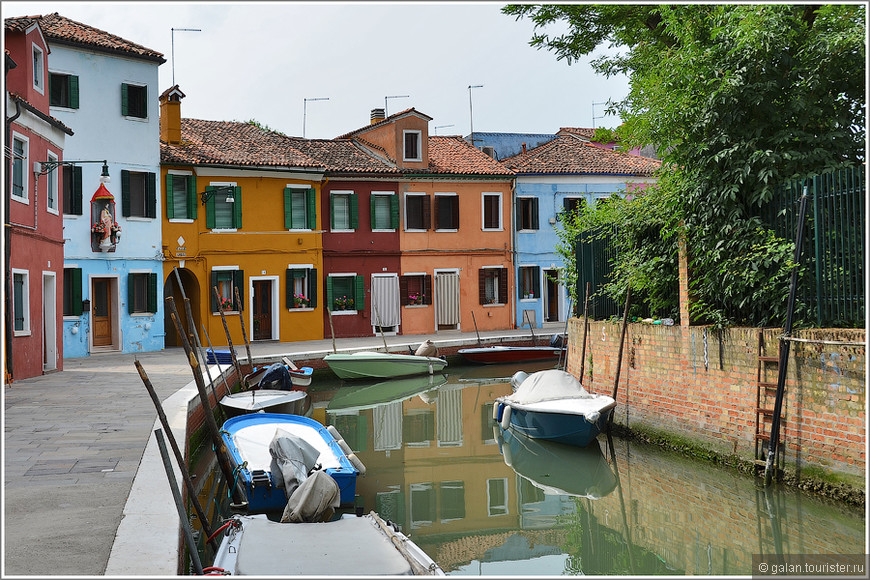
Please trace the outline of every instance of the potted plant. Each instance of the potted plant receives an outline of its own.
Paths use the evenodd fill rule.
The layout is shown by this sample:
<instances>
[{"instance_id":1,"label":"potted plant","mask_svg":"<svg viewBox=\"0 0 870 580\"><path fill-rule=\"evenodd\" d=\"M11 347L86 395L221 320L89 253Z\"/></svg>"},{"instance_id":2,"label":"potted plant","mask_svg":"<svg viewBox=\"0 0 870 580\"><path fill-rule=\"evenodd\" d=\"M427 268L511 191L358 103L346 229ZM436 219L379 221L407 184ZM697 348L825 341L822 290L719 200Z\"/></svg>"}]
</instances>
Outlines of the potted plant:
<instances>
[{"instance_id":1,"label":"potted plant","mask_svg":"<svg viewBox=\"0 0 870 580\"><path fill-rule=\"evenodd\" d=\"M353 309L354 303L354 299L346 296L342 296L334 299L334 308L336 311L345 310L349 310Z\"/></svg>"},{"instance_id":2,"label":"potted plant","mask_svg":"<svg viewBox=\"0 0 870 580\"><path fill-rule=\"evenodd\" d=\"M425 295L421 293L412 293L408 296L410 304L423 304L425 299Z\"/></svg>"},{"instance_id":3,"label":"potted plant","mask_svg":"<svg viewBox=\"0 0 870 580\"><path fill-rule=\"evenodd\" d=\"M221 311L227 311L232 309L232 300L228 298L221 298L220 302L219 307Z\"/></svg>"},{"instance_id":4,"label":"potted plant","mask_svg":"<svg viewBox=\"0 0 870 580\"><path fill-rule=\"evenodd\" d=\"M300 294L294 294L293 299L293 304L295 308L304 308L309 306L310 302L304 295Z\"/></svg>"}]
</instances>

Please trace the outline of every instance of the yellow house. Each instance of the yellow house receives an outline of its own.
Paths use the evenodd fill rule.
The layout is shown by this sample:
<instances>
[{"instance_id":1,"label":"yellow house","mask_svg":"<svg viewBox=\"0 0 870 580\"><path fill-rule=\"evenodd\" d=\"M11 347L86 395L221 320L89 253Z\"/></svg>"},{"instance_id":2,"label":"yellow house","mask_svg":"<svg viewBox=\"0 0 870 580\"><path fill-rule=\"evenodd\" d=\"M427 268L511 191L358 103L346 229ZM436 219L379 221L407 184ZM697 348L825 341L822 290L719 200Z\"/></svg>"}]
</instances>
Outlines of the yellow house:
<instances>
[{"instance_id":1,"label":"yellow house","mask_svg":"<svg viewBox=\"0 0 870 580\"><path fill-rule=\"evenodd\" d=\"M251 123L181 119L180 102L184 95L176 85L160 95L161 179L164 211L162 226L165 297L172 296L188 334L183 295L189 299L194 323L203 346L226 347L228 340L219 309L223 308L233 345L239 347L245 339L289 341L322 339L324 335L323 319L323 290L318 283L318 272L323 273L320 200L324 168L317 161L290 146L283 135ZM166 346L180 345L167 308Z\"/></svg>"}]
</instances>

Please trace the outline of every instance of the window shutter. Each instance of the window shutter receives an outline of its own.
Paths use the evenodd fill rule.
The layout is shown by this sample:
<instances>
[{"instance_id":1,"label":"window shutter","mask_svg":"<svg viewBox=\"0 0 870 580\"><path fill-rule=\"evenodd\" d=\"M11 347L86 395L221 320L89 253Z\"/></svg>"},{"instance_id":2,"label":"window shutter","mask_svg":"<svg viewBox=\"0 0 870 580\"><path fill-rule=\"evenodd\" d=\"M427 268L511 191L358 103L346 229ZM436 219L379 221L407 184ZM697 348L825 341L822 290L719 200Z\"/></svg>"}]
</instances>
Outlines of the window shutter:
<instances>
[{"instance_id":1,"label":"window shutter","mask_svg":"<svg viewBox=\"0 0 870 580\"><path fill-rule=\"evenodd\" d=\"M454 196L452 200L453 201L451 209L452 209L453 229L459 230L459 196Z\"/></svg>"},{"instance_id":2,"label":"window shutter","mask_svg":"<svg viewBox=\"0 0 870 580\"><path fill-rule=\"evenodd\" d=\"M307 209L307 228L312 230L316 229L316 191L313 187L308 190L306 195Z\"/></svg>"},{"instance_id":3,"label":"window shutter","mask_svg":"<svg viewBox=\"0 0 870 580\"><path fill-rule=\"evenodd\" d=\"M433 227L436 230L441 229L440 216L439 206L440 206L439 200L440 198L436 196L433 202L432 216L434 224Z\"/></svg>"},{"instance_id":4,"label":"window shutter","mask_svg":"<svg viewBox=\"0 0 870 580\"><path fill-rule=\"evenodd\" d=\"M358 229L359 225L358 195L354 193L350 195L350 199L349 203L350 207L350 223L351 229Z\"/></svg>"},{"instance_id":5,"label":"window shutter","mask_svg":"<svg viewBox=\"0 0 870 580\"><path fill-rule=\"evenodd\" d=\"M532 224L531 222L532 229L539 230L539 222L538 201L539 201L537 197L532 198Z\"/></svg>"},{"instance_id":6,"label":"window shutter","mask_svg":"<svg viewBox=\"0 0 870 580\"><path fill-rule=\"evenodd\" d=\"M135 285L134 281L136 274L132 274L128 273L127 278L127 299L128 313L133 315L134 311Z\"/></svg>"},{"instance_id":7,"label":"window shutter","mask_svg":"<svg viewBox=\"0 0 870 580\"><path fill-rule=\"evenodd\" d=\"M295 269L285 269L285 282L286 286L285 295L285 306L289 309L294 307L293 301L294 277Z\"/></svg>"},{"instance_id":8,"label":"window shutter","mask_svg":"<svg viewBox=\"0 0 870 580\"><path fill-rule=\"evenodd\" d=\"M514 204L515 208L514 215L515 213L515 227L516 231L522 230L522 204L520 198L515 198Z\"/></svg>"},{"instance_id":9,"label":"window shutter","mask_svg":"<svg viewBox=\"0 0 870 580\"><path fill-rule=\"evenodd\" d=\"M399 277L400 303L404 305L410 304L408 296L408 276L403 275Z\"/></svg>"},{"instance_id":10,"label":"window shutter","mask_svg":"<svg viewBox=\"0 0 870 580\"><path fill-rule=\"evenodd\" d=\"M244 311L244 271L240 269L232 272L234 289L238 289L239 293L239 303L236 303L235 298L235 292L233 292L233 299L234 309L238 311Z\"/></svg>"},{"instance_id":11,"label":"window shutter","mask_svg":"<svg viewBox=\"0 0 870 580\"><path fill-rule=\"evenodd\" d=\"M131 215L130 210L130 172L126 170L121 170L121 184L122 206L122 214L125 218Z\"/></svg>"},{"instance_id":12,"label":"window shutter","mask_svg":"<svg viewBox=\"0 0 870 580\"><path fill-rule=\"evenodd\" d=\"M218 305L214 290L218 285L218 271L212 270L210 278L210 286L208 289L209 300L211 307L211 312L218 312Z\"/></svg>"},{"instance_id":13,"label":"window shutter","mask_svg":"<svg viewBox=\"0 0 870 580\"><path fill-rule=\"evenodd\" d=\"M69 102L69 107L75 109L79 108L79 76L70 75L68 78Z\"/></svg>"},{"instance_id":14,"label":"window shutter","mask_svg":"<svg viewBox=\"0 0 870 580\"><path fill-rule=\"evenodd\" d=\"M330 215L330 228L335 229L335 194L330 194L329 198L330 202L330 209L329 207ZM285 209L286 207L286 195L285 197Z\"/></svg>"},{"instance_id":15,"label":"window shutter","mask_svg":"<svg viewBox=\"0 0 870 580\"><path fill-rule=\"evenodd\" d=\"M158 310L157 291L157 273L150 273L148 283L148 311L156 314Z\"/></svg>"},{"instance_id":16,"label":"window shutter","mask_svg":"<svg viewBox=\"0 0 870 580\"><path fill-rule=\"evenodd\" d=\"M483 305L487 303L486 296L486 284L485 269L478 269L479 277L479 304Z\"/></svg>"},{"instance_id":17,"label":"window shutter","mask_svg":"<svg viewBox=\"0 0 870 580\"><path fill-rule=\"evenodd\" d=\"M173 176L167 172L165 182L165 197L166 215L167 219L172 219L175 217L174 212Z\"/></svg>"},{"instance_id":18,"label":"window shutter","mask_svg":"<svg viewBox=\"0 0 870 580\"><path fill-rule=\"evenodd\" d=\"M431 221L431 199L427 194L422 201L422 221L423 229L428 230L432 228Z\"/></svg>"},{"instance_id":19,"label":"window shutter","mask_svg":"<svg viewBox=\"0 0 870 580\"><path fill-rule=\"evenodd\" d=\"M122 116L128 116L128 85L125 83L121 83L121 112Z\"/></svg>"},{"instance_id":20,"label":"window shutter","mask_svg":"<svg viewBox=\"0 0 870 580\"><path fill-rule=\"evenodd\" d=\"M330 276L326 276L326 306L330 311L334 308L333 287L333 278Z\"/></svg>"},{"instance_id":21,"label":"window shutter","mask_svg":"<svg viewBox=\"0 0 870 580\"><path fill-rule=\"evenodd\" d=\"M215 198L213 195L206 203L206 225L207 229L215 229ZM213 186L207 186L205 189L207 193L215 189Z\"/></svg>"},{"instance_id":22,"label":"window shutter","mask_svg":"<svg viewBox=\"0 0 870 580\"><path fill-rule=\"evenodd\" d=\"M292 228L292 188L284 188L284 227L288 230Z\"/></svg>"},{"instance_id":23,"label":"window shutter","mask_svg":"<svg viewBox=\"0 0 870 580\"><path fill-rule=\"evenodd\" d=\"M82 168L79 166L73 166L73 187L72 198L73 206L71 209L70 213L77 215L82 215L83 211L83 189Z\"/></svg>"},{"instance_id":24,"label":"window shutter","mask_svg":"<svg viewBox=\"0 0 870 580\"><path fill-rule=\"evenodd\" d=\"M312 268L308 270L308 292L307 296L309 300L309 305L312 309L317 307L317 294L318 286L317 269Z\"/></svg>"},{"instance_id":25,"label":"window shutter","mask_svg":"<svg viewBox=\"0 0 870 580\"><path fill-rule=\"evenodd\" d=\"M375 196L370 194L369 199L370 197L370 229L374 231L376 223L375 220Z\"/></svg>"},{"instance_id":26,"label":"window shutter","mask_svg":"<svg viewBox=\"0 0 870 580\"><path fill-rule=\"evenodd\" d=\"M233 225L235 229L242 229L242 212L241 189L240 185L234 188L233 218Z\"/></svg>"},{"instance_id":27,"label":"window shutter","mask_svg":"<svg viewBox=\"0 0 870 580\"><path fill-rule=\"evenodd\" d=\"M426 274L423 281L424 300L424 304L432 305L432 275Z\"/></svg>"},{"instance_id":28,"label":"window shutter","mask_svg":"<svg viewBox=\"0 0 870 580\"><path fill-rule=\"evenodd\" d=\"M82 268L73 268L71 269L70 286L72 286L68 290L71 302L71 310L70 314L74 316L79 316L83 313L82 304Z\"/></svg>"},{"instance_id":29,"label":"window shutter","mask_svg":"<svg viewBox=\"0 0 870 580\"><path fill-rule=\"evenodd\" d=\"M498 274L498 295L499 299L498 302L504 304L508 304L508 276L506 268L500 268Z\"/></svg>"},{"instance_id":30,"label":"window shutter","mask_svg":"<svg viewBox=\"0 0 870 580\"><path fill-rule=\"evenodd\" d=\"M198 203L198 199L196 185L196 175L189 175L187 178L187 200L188 218L193 220L197 219Z\"/></svg>"},{"instance_id":31,"label":"window shutter","mask_svg":"<svg viewBox=\"0 0 870 580\"><path fill-rule=\"evenodd\" d=\"M157 212L156 208L157 206L156 183L156 174L152 172L148 172L146 175L146 217L153 218L157 218Z\"/></svg>"},{"instance_id":32,"label":"window shutter","mask_svg":"<svg viewBox=\"0 0 870 580\"><path fill-rule=\"evenodd\" d=\"M535 265L532 269L532 274L533 278L532 285L532 291L535 297L537 298L541 297L540 286L540 267Z\"/></svg>"},{"instance_id":33,"label":"window shutter","mask_svg":"<svg viewBox=\"0 0 870 580\"><path fill-rule=\"evenodd\" d=\"M355 278L355 286L354 309L358 311L364 310L365 300L364 277L358 274Z\"/></svg>"},{"instance_id":34,"label":"window shutter","mask_svg":"<svg viewBox=\"0 0 870 580\"><path fill-rule=\"evenodd\" d=\"M398 195L392 195L390 199L390 209L391 213L390 218L390 225L391 229L399 229L399 202Z\"/></svg>"}]
</instances>

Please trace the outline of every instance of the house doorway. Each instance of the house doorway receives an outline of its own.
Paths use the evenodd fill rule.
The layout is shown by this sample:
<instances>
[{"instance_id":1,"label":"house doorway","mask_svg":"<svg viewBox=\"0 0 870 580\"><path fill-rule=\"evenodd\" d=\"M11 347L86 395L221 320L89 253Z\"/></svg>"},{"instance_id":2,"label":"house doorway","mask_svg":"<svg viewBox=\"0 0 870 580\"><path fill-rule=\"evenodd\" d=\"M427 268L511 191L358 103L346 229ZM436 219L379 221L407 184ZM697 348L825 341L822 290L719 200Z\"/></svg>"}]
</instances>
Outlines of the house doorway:
<instances>
[{"instance_id":1,"label":"house doorway","mask_svg":"<svg viewBox=\"0 0 870 580\"><path fill-rule=\"evenodd\" d=\"M57 346L57 296L56 275L52 272L43 272L43 372L57 370L58 351Z\"/></svg>"},{"instance_id":2,"label":"house doorway","mask_svg":"<svg viewBox=\"0 0 870 580\"><path fill-rule=\"evenodd\" d=\"M110 350L117 347L116 343L117 329L117 280L113 278L93 278L91 292L91 312L92 326L91 330L92 344L95 350Z\"/></svg>"},{"instance_id":3,"label":"house doorway","mask_svg":"<svg viewBox=\"0 0 870 580\"><path fill-rule=\"evenodd\" d=\"M459 302L460 296L459 273L454 270L449 271L435 271L435 291L434 295L436 320L436 330L458 330L460 322L460 311Z\"/></svg>"},{"instance_id":4,"label":"house doorway","mask_svg":"<svg viewBox=\"0 0 870 580\"><path fill-rule=\"evenodd\" d=\"M548 322L557 322L561 320L560 313L560 302L559 298L560 294L559 274L558 270L553 269L543 270L545 289L545 320Z\"/></svg>"},{"instance_id":5,"label":"house doorway","mask_svg":"<svg viewBox=\"0 0 870 580\"><path fill-rule=\"evenodd\" d=\"M274 334L274 330L277 325L274 319L274 314L277 310L276 304L277 296L276 286L278 280L274 278L255 278L251 277L251 290L252 294L251 307L252 340L272 340L277 338Z\"/></svg>"}]
</instances>

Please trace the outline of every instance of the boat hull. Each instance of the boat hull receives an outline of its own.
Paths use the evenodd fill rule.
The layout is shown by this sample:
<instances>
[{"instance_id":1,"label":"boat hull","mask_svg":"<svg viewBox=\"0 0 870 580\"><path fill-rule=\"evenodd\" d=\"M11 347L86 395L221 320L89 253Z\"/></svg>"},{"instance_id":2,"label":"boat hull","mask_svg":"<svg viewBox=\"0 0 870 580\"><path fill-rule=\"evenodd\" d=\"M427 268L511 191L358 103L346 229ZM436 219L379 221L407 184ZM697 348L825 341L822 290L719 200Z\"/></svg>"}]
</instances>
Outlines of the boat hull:
<instances>
[{"instance_id":1,"label":"boat hull","mask_svg":"<svg viewBox=\"0 0 870 580\"><path fill-rule=\"evenodd\" d=\"M288 499L283 488L277 486L279 477L271 473L271 459L268 448L276 431L280 429L301 437L321 451L319 462L324 466L324 471L336 481L340 490L341 505L354 505L356 482L359 472L352 464L330 432L317 421L304 416L273 413L252 413L228 419L221 429L222 438L227 447L233 469L244 484L250 514L279 512L285 509Z\"/></svg>"},{"instance_id":2,"label":"boat hull","mask_svg":"<svg viewBox=\"0 0 870 580\"><path fill-rule=\"evenodd\" d=\"M584 415L567 413L532 411L511 405L510 414L510 426L518 432L530 438L584 447L592 443L605 428L614 407L601 410L597 420L589 422ZM500 401L496 420L501 422L506 405Z\"/></svg>"},{"instance_id":3,"label":"boat hull","mask_svg":"<svg viewBox=\"0 0 870 580\"><path fill-rule=\"evenodd\" d=\"M524 347L492 346L461 349L457 352L470 362L478 364L491 364L553 360L558 360L564 349L549 347Z\"/></svg>"},{"instance_id":4,"label":"boat hull","mask_svg":"<svg viewBox=\"0 0 870 580\"><path fill-rule=\"evenodd\" d=\"M307 395L304 391L290 391L266 389L248 390L224 396L220 402L228 417L233 417L247 413L264 412L286 414L299 414L304 406Z\"/></svg>"},{"instance_id":5,"label":"boat hull","mask_svg":"<svg viewBox=\"0 0 870 580\"><path fill-rule=\"evenodd\" d=\"M442 372L447 365L446 361L440 358L401 354L366 352L360 352L351 354L332 354L325 356L323 360L338 377L345 380L392 378Z\"/></svg>"}]
</instances>

